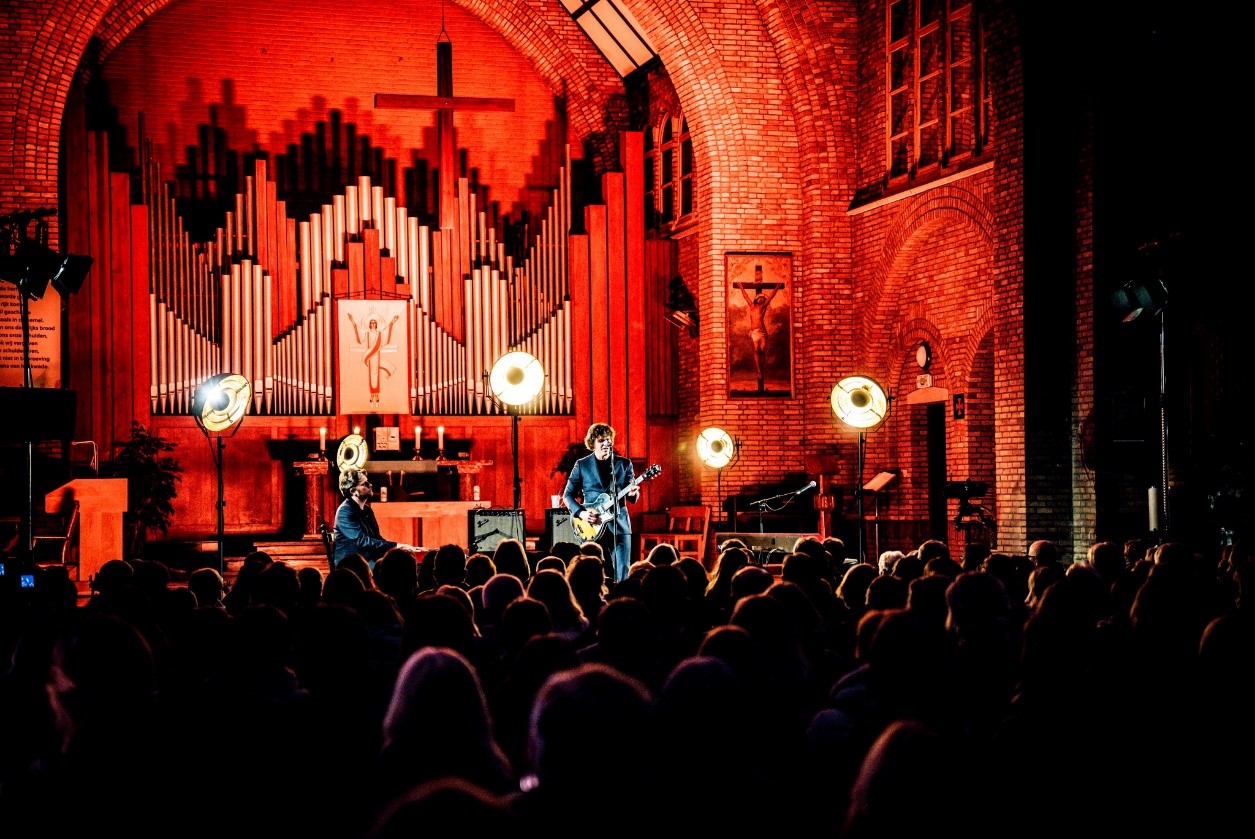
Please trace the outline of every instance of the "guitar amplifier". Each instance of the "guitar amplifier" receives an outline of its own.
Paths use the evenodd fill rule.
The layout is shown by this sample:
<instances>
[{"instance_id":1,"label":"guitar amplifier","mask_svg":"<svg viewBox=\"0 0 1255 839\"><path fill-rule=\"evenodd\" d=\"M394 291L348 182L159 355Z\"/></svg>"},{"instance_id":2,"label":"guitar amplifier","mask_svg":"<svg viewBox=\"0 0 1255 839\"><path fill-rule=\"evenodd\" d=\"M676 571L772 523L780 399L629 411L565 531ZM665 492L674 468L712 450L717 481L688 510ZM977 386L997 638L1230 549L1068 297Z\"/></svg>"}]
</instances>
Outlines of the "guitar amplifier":
<instances>
[{"instance_id":1,"label":"guitar amplifier","mask_svg":"<svg viewBox=\"0 0 1255 839\"><path fill-rule=\"evenodd\" d=\"M732 532L717 534L717 542L720 546L728 539L735 538L745 543L754 555L759 565L771 561L779 562L783 555L791 552L798 539L809 536L819 537L817 533L765 533L751 532L739 533Z\"/></svg>"},{"instance_id":2,"label":"guitar amplifier","mask_svg":"<svg viewBox=\"0 0 1255 839\"><path fill-rule=\"evenodd\" d=\"M572 515L566 507L561 507L546 510L546 516L545 539L542 548L547 551L557 542L569 542L578 544L580 540L572 525Z\"/></svg>"},{"instance_id":3,"label":"guitar amplifier","mask_svg":"<svg viewBox=\"0 0 1255 839\"><path fill-rule=\"evenodd\" d=\"M473 509L468 511L468 553L482 552L491 556L497 546L502 540L512 538L525 544L525 528L524 511L519 509Z\"/></svg>"}]
</instances>

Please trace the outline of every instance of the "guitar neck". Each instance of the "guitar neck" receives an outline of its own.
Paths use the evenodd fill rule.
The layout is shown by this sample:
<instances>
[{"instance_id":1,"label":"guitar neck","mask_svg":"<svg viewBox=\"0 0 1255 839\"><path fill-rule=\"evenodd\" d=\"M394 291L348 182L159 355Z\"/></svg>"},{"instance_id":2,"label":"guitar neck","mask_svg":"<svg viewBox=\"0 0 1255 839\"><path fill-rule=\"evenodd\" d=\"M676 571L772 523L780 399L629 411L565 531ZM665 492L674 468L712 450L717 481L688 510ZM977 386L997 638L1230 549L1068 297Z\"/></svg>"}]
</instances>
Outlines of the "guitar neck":
<instances>
[{"instance_id":1,"label":"guitar neck","mask_svg":"<svg viewBox=\"0 0 1255 839\"><path fill-rule=\"evenodd\" d=\"M633 491L645 481L657 474L657 467L652 467L641 475L634 478L628 485L615 496L613 501L608 505L603 504L604 508L607 509Z\"/></svg>"},{"instance_id":2,"label":"guitar neck","mask_svg":"<svg viewBox=\"0 0 1255 839\"><path fill-rule=\"evenodd\" d=\"M631 482L627 487L618 493L615 500L622 500L626 495L631 493L635 488L639 486L641 482L639 478Z\"/></svg>"}]
</instances>

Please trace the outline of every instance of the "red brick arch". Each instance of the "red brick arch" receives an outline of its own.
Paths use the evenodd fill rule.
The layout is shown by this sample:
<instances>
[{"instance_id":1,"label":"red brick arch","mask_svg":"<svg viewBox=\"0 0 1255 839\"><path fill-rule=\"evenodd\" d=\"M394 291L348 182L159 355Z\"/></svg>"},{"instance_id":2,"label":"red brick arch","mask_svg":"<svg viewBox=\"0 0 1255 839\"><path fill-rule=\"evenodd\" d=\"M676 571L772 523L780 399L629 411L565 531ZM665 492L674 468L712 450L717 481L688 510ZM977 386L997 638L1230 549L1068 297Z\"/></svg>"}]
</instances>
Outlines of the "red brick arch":
<instances>
[{"instance_id":1,"label":"red brick arch","mask_svg":"<svg viewBox=\"0 0 1255 839\"><path fill-rule=\"evenodd\" d=\"M14 34L9 43L28 52L12 57L12 66L18 69L12 123L0 132L0 160L7 160L7 165L0 165L4 179L0 186L5 208L26 209L56 205L62 116L77 66L105 9L101 4L64 3L53 7L22 8L14 13ZM53 241L57 238L54 224Z\"/></svg>"},{"instance_id":2,"label":"red brick arch","mask_svg":"<svg viewBox=\"0 0 1255 839\"><path fill-rule=\"evenodd\" d=\"M791 427L802 428L808 402L826 404L827 389L806 381L808 363L821 344L830 356L830 334L841 328L827 322L851 307L832 304L834 296L851 292L836 279L853 246L848 219L831 208L847 206L852 195L855 145L850 121L831 118L832 114L851 112L857 80L853 62L840 59L857 48L853 14L847 3L743 1L731 4L715 26L684 0L629 0L629 6L652 40L677 91L694 142L698 212L705 230L693 258L703 323L710 323L712 339L701 341L701 369L722 371L726 346L718 327L724 316L723 254L730 249L793 252L801 306L818 313L817 326L798 335L795 392L800 398L780 407ZM714 387L702 400L698 422L725 417L732 408ZM738 29L725 25L734 16L743 22Z\"/></svg>"},{"instance_id":3,"label":"red brick arch","mask_svg":"<svg viewBox=\"0 0 1255 839\"><path fill-rule=\"evenodd\" d=\"M994 217L986 202L969 190L951 186L931 191L911 201L900 213L886 233L877 265L871 273L866 287L868 307L875 315L864 321L862 328L886 335L886 328L902 328L896 324L886 324L886 318L893 317L895 313L884 311L896 270L907 257L911 244L946 226L961 225L974 230L988 252L990 265L994 249ZM970 369L970 359L984 332L993 326L992 293L976 317L982 330L973 331L965 348L950 346L947 353L952 373Z\"/></svg>"}]
</instances>

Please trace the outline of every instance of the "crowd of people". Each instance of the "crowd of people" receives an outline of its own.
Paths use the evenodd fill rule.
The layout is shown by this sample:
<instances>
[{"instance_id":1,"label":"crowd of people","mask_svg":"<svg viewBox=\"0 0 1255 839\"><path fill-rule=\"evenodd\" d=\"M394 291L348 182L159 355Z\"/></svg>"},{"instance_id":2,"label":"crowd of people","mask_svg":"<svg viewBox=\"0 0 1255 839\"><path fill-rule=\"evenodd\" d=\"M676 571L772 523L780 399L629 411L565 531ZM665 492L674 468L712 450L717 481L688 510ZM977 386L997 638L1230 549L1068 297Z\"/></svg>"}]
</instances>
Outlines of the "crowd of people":
<instances>
[{"instance_id":1,"label":"crowd of people","mask_svg":"<svg viewBox=\"0 0 1255 839\"><path fill-rule=\"evenodd\" d=\"M532 830L528 835L627 835L643 831L883 837L930 833L1059 835L1185 830L1196 836L1249 825L1253 647L1250 586L1255 567L1239 545L1209 557L1183 542L1098 542L1073 563L1042 539L1020 557L971 546L958 554L935 539L859 563L838 539L805 538L771 570L735 539L717 546L711 568L659 547L610 585L600 545L558 543L542 558L507 538L489 555L446 544L421 555L397 547L374 562L348 555L329 573L252 553L229 586L212 567L196 570L180 585L159 562L113 560L101 568L85 603L61 567L42 568L36 587L4 587L0 715L0 831L10 836L122 831L124 836L317 835L389 839L428 830Z\"/></svg>"}]
</instances>

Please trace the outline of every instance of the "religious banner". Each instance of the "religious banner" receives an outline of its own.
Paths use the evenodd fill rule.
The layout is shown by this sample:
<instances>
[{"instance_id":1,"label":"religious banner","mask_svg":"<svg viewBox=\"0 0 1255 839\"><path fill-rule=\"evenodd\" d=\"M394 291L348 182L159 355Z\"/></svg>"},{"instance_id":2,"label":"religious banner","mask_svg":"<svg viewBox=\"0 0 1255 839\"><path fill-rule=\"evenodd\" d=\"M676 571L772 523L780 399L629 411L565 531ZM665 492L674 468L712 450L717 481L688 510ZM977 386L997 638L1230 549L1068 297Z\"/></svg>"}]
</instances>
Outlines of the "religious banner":
<instances>
[{"instance_id":1,"label":"religious banner","mask_svg":"<svg viewBox=\"0 0 1255 839\"><path fill-rule=\"evenodd\" d=\"M727 280L726 307L729 397L749 397L788 398L792 396L791 331L791 253L740 253L730 252L725 255L725 272Z\"/></svg>"},{"instance_id":2,"label":"religious banner","mask_svg":"<svg viewBox=\"0 0 1255 839\"><path fill-rule=\"evenodd\" d=\"M25 385L25 372L28 348L31 373L31 383L34 387L61 388L61 296L50 287L41 298L27 301L29 329L24 331L21 317L22 296L16 286L0 284L0 386L21 387Z\"/></svg>"},{"instance_id":3,"label":"religious banner","mask_svg":"<svg viewBox=\"0 0 1255 839\"><path fill-rule=\"evenodd\" d=\"M338 398L338 412L342 414L411 414L409 398L411 374L408 316L410 304L405 300L346 300L337 301L336 321L338 385L336 391Z\"/></svg>"}]
</instances>

